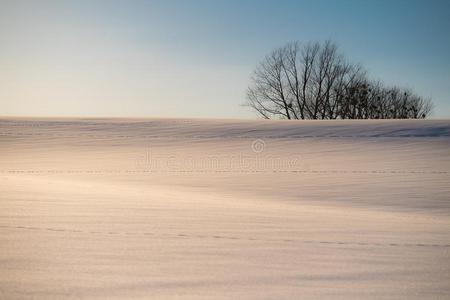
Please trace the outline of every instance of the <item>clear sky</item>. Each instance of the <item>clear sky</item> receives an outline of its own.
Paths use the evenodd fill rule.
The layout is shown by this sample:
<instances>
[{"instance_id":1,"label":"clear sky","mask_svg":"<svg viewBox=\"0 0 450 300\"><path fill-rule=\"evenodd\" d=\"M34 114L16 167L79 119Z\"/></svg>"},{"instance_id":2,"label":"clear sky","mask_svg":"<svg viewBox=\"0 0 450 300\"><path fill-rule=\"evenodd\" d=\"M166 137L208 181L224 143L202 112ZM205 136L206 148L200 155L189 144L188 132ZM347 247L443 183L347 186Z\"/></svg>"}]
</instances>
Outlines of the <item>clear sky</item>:
<instances>
[{"instance_id":1,"label":"clear sky","mask_svg":"<svg viewBox=\"0 0 450 300\"><path fill-rule=\"evenodd\" d=\"M376 0L336 1L232 1L93 1L0 1L0 115L76 116L203 117L254 118L254 113L242 106L252 70L267 52L292 40L306 41L332 39L352 61L362 63L373 77L387 83L410 87L423 96L432 97L435 104L434 118L450 118L450 1L380 1Z\"/></svg>"}]
</instances>

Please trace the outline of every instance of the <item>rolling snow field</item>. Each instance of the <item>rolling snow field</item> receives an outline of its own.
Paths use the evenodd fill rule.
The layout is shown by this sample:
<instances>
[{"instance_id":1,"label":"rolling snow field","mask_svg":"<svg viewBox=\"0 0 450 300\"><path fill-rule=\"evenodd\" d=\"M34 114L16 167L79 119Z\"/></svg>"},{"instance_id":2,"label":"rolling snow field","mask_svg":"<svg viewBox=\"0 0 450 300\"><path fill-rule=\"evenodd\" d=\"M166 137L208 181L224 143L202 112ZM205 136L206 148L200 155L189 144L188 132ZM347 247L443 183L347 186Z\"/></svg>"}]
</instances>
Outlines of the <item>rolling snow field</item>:
<instances>
[{"instance_id":1,"label":"rolling snow field","mask_svg":"<svg viewBox=\"0 0 450 300\"><path fill-rule=\"evenodd\" d=\"M450 120L295 121L184 119L4 118L0 119L0 299L450 299Z\"/></svg>"}]
</instances>

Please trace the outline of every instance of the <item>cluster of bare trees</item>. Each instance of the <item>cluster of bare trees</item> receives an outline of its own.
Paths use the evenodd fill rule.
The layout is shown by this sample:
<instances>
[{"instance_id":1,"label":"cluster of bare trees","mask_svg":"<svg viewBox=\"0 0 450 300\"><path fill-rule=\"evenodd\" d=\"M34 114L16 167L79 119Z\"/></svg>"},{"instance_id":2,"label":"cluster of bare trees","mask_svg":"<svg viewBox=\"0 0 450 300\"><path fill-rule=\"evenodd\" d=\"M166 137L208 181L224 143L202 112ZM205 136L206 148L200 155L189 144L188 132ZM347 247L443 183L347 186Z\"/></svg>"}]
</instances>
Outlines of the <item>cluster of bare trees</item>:
<instances>
[{"instance_id":1,"label":"cluster of bare trees","mask_svg":"<svg viewBox=\"0 0 450 300\"><path fill-rule=\"evenodd\" d=\"M248 89L246 104L256 111L259 115L265 118L302 119L385 119L426 118L431 112L432 104L430 99L426 99L415 94L411 90L394 87L388 87L377 81L370 81L366 73L360 65L351 63L339 52L335 43L328 41L322 43L315 43L301 44L297 42L290 43L271 52L256 69L253 75L251 85Z\"/></svg>"}]
</instances>

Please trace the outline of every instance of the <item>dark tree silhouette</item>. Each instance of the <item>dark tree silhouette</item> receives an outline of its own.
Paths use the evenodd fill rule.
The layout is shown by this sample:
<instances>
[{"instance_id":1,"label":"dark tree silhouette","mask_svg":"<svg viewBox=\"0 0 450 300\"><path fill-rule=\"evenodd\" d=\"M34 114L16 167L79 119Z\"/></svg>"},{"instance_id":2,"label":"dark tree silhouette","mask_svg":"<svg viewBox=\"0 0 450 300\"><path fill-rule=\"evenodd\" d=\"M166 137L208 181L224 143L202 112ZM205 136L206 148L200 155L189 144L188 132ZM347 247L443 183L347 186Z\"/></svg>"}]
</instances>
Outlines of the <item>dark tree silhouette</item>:
<instances>
[{"instance_id":1,"label":"dark tree silhouette","mask_svg":"<svg viewBox=\"0 0 450 300\"><path fill-rule=\"evenodd\" d=\"M305 119L384 119L425 118L431 113L432 107L431 100L418 96L410 90L397 87L388 87L378 81L370 81L365 71L360 65L349 62L338 50L336 44L330 41L322 43L313 43L301 44L297 42L289 43L271 52L255 69L247 94L247 105L264 118Z\"/></svg>"}]
</instances>

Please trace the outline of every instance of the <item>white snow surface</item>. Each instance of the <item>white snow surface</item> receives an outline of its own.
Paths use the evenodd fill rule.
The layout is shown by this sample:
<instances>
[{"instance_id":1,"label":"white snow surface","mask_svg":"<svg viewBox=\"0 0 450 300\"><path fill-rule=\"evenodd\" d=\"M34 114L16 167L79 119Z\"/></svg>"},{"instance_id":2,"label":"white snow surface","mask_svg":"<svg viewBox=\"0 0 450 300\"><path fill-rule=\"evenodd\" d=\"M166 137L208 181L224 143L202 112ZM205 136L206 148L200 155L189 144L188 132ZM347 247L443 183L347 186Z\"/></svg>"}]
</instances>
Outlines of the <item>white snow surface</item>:
<instances>
[{"instance_id":1,"label":"white snow surface","mask_svg":"<svg viewBox=\"0 0 450 300\"><path fill-rule=\"evenodd\" d=\"M450 120L295 121L188 119L2 118L0 122L0 299L450 299Z\"/></svg>"}]
</instances>

